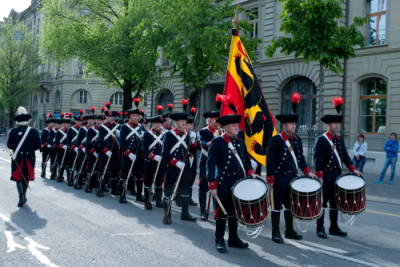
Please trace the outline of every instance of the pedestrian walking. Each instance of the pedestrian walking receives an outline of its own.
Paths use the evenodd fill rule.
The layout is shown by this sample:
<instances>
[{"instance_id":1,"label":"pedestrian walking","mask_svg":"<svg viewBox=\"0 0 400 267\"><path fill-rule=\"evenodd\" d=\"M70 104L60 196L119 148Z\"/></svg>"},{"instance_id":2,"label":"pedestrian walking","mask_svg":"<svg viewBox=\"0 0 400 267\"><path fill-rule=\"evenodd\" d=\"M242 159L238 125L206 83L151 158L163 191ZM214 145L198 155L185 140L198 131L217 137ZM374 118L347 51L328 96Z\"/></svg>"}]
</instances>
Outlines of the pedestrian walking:
<instances>
[{"instance_id":1,"label":"pedestrian walking","mask_svg":"<svg viewBox=\"0 0 400 267\"><path fill-rule=\"evenodd\" d=\"M391 174L389 182L389 185L392 185L395 174L396 165L397 161L397 155L399 146L399 142L397 140L397 135L395 132L391 132L391 139L385 142L384 151L386 151L386 157L382 171L379 180L376 181L375 184L382 184L386 173L387 168L391 165Z\"/></svg>"},{"instance_id":2,"label":"pedestrian walking","mask_svg":"<svg viewBox=\"0 0 400 267\"><path fill-rule=\"evenodd\" d=\"M363 134L360 134L358 137L358 141L355 142L353 150L354 154L353 160L353 164L357 170L358 170L362 173L363 173L363 169L366 162L367 143L365 142L365 138Z\"/></svg>"}]
</instances>

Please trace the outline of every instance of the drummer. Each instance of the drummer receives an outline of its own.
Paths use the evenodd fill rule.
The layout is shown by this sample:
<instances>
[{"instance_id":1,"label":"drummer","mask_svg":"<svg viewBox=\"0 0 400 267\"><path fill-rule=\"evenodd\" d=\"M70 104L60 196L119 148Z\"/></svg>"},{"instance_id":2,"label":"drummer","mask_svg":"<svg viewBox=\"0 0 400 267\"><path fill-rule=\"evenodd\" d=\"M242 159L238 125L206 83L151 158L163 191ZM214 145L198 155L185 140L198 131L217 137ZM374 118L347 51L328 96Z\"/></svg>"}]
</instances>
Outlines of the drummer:
<instances>
[{"instance_id":1,"label":"drummer","mask_svg":"<svg viewBox=\"0 0 400 267\"><path fill-rule=\"evenodd\" d=\"M235 214L230 190L236 181L245 176L260 177L254 174L243 139L237 137L240 122L242 117L236 114L236 109L233 103L227 103L235 114L230 114L219 118L215 121L224 127L225 133L221 136L216 137L212 139L208 150L208 154L206 166L206 176L210 192L215 198L219 198L228 214L226 216L216 203L214 218L216 220L215 243L218 252L225 253L226 249L224 238L227 216L228 218L229 235L228 244L229 247L248 248L248 243L243 242L238 236L237 231L238 223ZM228 148L231 143L233 148Z\"/></svg>"},{"instance_id":2,"label":"drummer","mask_svg":"<svg viewBox=\"0 0 400 267\"><path fill-rule=\"evenodd\" d=\"M336 133L342 120L342 115L326 115L320 119L327 125L328 131L317 138L314 148L314 155L316 175L324 181L323 186L323 204L326 209L328 200L330 205L329 212L330 222L329 235L347 236L347 233L342 231L338 226L338 212L334 190L334 182L342 173L342 162L346 165L349 171L359 176L362 175L354 166L345 146L344 140L339 136ZM322 238L328 238L324 228L324 211L321 216L317 221L317 235ZM344 102L343 98L333 98L332 100L338 114L340 114L342 106Z\"/></svg>"},{"instance_id":3,"label":"drummer","mask_svg":"<svg viewBox=\"0 0 400 267\"><path fill-rule=\"evenodd\" d=\"M266 179L268 184L273 191L274 199L274 206L271 214L272 230L272 240L277 243L284 243L279 227L280 221L280 212L284 205L284 216L286 225L285 238L298 240L302 240L302 236L296 233L293 228L293 217L290 212L290 184L293 179L297 177L299 166L304 174L312 178L318 178L310 170L307 165L303 152L303 147L301 138L294 134L296 129L296 124L298 121L298 116L296 112L297 107L300 100L300 94L293 92L292 99L292 106L293 114L280 114L275 117L283 124L283 130L280 134L276 135L269 140L267 151L267 160L266 165L267 171L267 175Z\"/></svg>"}]
</instances>

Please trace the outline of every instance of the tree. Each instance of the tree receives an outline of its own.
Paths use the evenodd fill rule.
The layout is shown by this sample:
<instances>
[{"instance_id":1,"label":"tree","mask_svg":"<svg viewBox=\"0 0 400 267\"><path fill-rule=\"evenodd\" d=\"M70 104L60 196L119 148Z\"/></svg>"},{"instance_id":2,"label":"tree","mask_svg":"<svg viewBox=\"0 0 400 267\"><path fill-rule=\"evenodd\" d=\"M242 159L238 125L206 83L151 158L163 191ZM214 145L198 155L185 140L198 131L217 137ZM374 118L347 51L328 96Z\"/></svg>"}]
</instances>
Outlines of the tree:
<instances>
[{"instance_id":1,"label":"tree","mask_svg":"<svg viewBox=\"0 0 400 267\"><path fill-rule=\"evenodd\" d=\"M38 72L39 67L42 63L38 53L38 49L33 38L32 32L23 24L18 21L13 21L13 17L9 17L6 21L1 24L0 35L0 101L2 106L8 110L8 126L13 128L13 119L19 106L24 105L33 92L38 91L39 85L38 81L46 74Z\"/></svg>"},{"instance_id":2,"label":"tree","mask_svg":"<svg viewBox=\"0 0 400 267\"><path fill-rule=\"evenodd\" d=\"M45 0L42 9L44 16L43 38L41 38L41 45L45 56L48 60L62 64L73 58L77 57L84 62L87 73L91 73L109 83L111 87L120 87L123 91L123 111L132 108L132 92L135 92L135 97L160 81L161 77L159 67L156 66L156 62L159 57L158 48L159 43L162 39L162 30L156 26L157 16L157 0L139 0Z\"/></svg>"},{"instance_id":3,"label":"tree","mask_svg":"<svg viewBox=\"0 0 400 267\"><path fill-rule=\"evenodd\" d=\"M366 18L354 17L354 23L347 28L339 25L339 21L343 16L341 5L345 0L329 0L277 0L280 2L284 1L283 8L283 12L280 16L282 23L279 30L285 34L289 34L292 36L273 38L271 44L266 47L265 53L268 58L272 57L278 47L282 48L280 53L285 53L287 57L293 53L295 58L302 56L306 64L311 60L319 63L319 98L318 121L318 129L322 131L322 124L321 120L323 113L324 79L324 68L328 68L336 74L344 72L339 61L342 59L348 59L356 56L354 46L364 47L364 37L357 27L361 27L367 20Z\"/></svg>"},{"instance_id":4,"label":"tree","mask_svg":"<svg viewBox=\"0 0 400 267\"><path fill-rule=\"evenodd\" d=\"M165 5L162 22L162 26L164 30L168 35L168 39L163 47L165 52L166 59L172 62L172 75L178 72L182 82L186 83L188 89L193 87L196 91L198 96L201 96L201 91L212 78L213 73L221 74L226 69L232 37L230 31L232 27L232 19L235 14L236 7L231 5L233 1L229 0L222 3L218 3L212 0L166 0ZM246 34L254 28L246 21L240 21L237 27L244 34L240 37L245 47L256 47L258 43L262 43L260 39L249 39ZM255 59L254 52L250 51L249 55L253 61ZM200 97L197 97L197 107L200 111Z\"/></svg>"}]
</instances>

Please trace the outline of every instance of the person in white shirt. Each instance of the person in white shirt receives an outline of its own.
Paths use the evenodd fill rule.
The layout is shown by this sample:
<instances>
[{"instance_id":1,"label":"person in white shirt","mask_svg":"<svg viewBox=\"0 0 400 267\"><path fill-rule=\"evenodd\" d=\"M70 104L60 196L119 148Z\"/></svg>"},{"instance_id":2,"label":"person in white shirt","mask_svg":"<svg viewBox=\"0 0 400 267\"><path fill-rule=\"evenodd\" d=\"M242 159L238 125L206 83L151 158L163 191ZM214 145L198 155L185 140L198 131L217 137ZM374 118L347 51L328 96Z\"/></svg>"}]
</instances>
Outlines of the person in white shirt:
<instances>
[{"instance_id":1,"label":"person in white shirt","mask_svg":"<svg viewBox=\"0 0 400 267\"><path fill-rule=\"evenodd\" d=\"M358 170L362 173L363 173L363 169L366 162L366 157L365 157L367 150L367 143L365 142L365 138L363 134L361 134L358 136L358 140L359 141L355 142L353 150L354 153L353 164L357 170Z\"/></svg>"}]
</instances>

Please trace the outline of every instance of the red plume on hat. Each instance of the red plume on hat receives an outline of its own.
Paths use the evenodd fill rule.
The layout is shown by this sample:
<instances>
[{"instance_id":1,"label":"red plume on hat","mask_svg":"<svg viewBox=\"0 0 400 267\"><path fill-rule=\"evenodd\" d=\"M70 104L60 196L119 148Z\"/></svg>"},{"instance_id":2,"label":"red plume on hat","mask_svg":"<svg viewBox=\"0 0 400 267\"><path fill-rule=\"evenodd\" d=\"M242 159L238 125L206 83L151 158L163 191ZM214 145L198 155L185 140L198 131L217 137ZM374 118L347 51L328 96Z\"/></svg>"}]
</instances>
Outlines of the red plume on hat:
<instances>
[{"instance_id":1,"label":"red plume on hat","mask_svg":"<svg viewBox=\"0 0 400 267\"><path fill-rule=\"evenodd\" d=\"M338 114L340 114L342 106L344 103L344 99L342 97L338 97L336 98L332 98L332 101Z\"/></svg>"},{"instance_id":2,"label":"red plume on hat","mask_svg":"<svg viewBox=\"0 0 400 267\"><path fill-rule=\"evenodd\" d=\"M53 118L52 113L48 113L47 115L48 116L46 117Z\"/></svg>"},{"instance_id":3,"label":"red plume on hat","mask_svg":"<svg viewBox=\"0 0 400 267\"><path fill-rule=\"evenodd\" d=\"M122 112L119 111L118 114L120 117L122 114Z\"/></svg>"},{"instance_id":4,"label":"red plume on hat","mask_svg":"<svg viewBox=\"0 0 400 267\"><path fill-rule=\"evenodd\" d=\"M227 106L236 114L237 114L237 110L235 106L233 101L233 97L230 96L232 95L226 95L225 99L224 97L224 102L226 106Z\"/></svg>"},{"instance_id":5,"label":"red plume on hat","mask_svg":"<svg viewBox=\"0 0 400 267\"><path fill-rule=\"evenodd\" d=\"M66 114L62 113L60 114L61 118L62 119L63 119L65 115Z\"/></svg>"},{"instance_id":6,"label":"red plume on hat","mask_svg":"<svg viewBox=\"0 0 400 267\"><path fill-rule=\"evenodd\" d=\"M80 115L82 116L84 114L84 110L80 109Z\"/></svg>"},{"instance_id":7,"label":"red plume on hat","mask_svg":"<svg viewBox=\"0 0 400 267\"><path fill-rule=\"evenodd\" d=\"M93 115L96 109L95 106L92 106L91 108L91 112Z\"/></svg>"},{"instance_id":8,"label":"red plume on hat","mask_svg":"<svg viewBox=\"0 0 400 267\"><path fill-rule=\"evenodd\" d=\"M125 113L125 116L129 116L129 113L125 111L124 115Z\"/></svg>"},{"instance_id":9,"label":"red plume on hat","mask_svg":"<svg viewBox=\"0 0 400 267\"><path fill-rule=\"evenodd\" d=\"M168 108L170 112L172 112L173 104L169 103L171 104L168 104Z\"/></svg>"},{"instance_id":10,"label":"red plume on hat","mask_svg":"<svg viewBox=\"0 0 400 267\"><path fill-rule=\"evenodd\" d=\"M102 113L103 112L107 110L106 109L103 105L101 108Z\"/></svg>"},{"instance_id":11,"label":"red plume on hat","mask_svg":"<svg viewBox=\"0 0 400 267\"><path fill-rule=\"evenodd\" d=\"M183 97L182 101L183 109L186 113L187 106L188 104L188 100L190 99L184 99Z\"/></svg>"},{"instance_id":12,"label":"red plume on hat","mask_svg":"<svg viewBox=\"0 0 400 267\"><path fill-rule=\"evenodd\" d=\"M292 108L293 114L296 114L297 109L300 102L301 95L298 93L297 92L293 92L292 97Z\"/></svg>"},{"instance_id":13,"label":"red plume on hat","mask_svg":"<svg viewBox=\"0 0 400 267\"><path fill-rule=\"evenodd\" d=\"M141 101L141 99L137 98L133 98L133 101L136 107L138 108L139 104Z\"/></svg>"},{"instance_id":14,"label":"red plume on hat","mask_svg":"<svg viewBox=\"0 0 400 267\"><path fill-rule=\"evenodd\" d=\"M110 102L106 102L105 105L106 106L109 111L110 109L111 103Z\"/></svg>"},{"instance_id":15,"label":"red plume on hat","mask_svg":"<svg viewBox=\"0 0 400 267\"><path fill-rule=\"evenodd\" d=\"M190 111L192 116L194 117L196 112L196 108L194 106L190 108L192 109Z\"/></svg>"},{"instance_id":16,"label":"red plume on hat","mask_svg":"<svg viewBox=\"0 0 400 267\"><path fill-rule=\"evenodd\" d=\"M164 108L165 107L161 105L157 105L157 110L159 115L161 115L161 113Z\"/></svg>"},{"instance_id":17,"label":"red plume on hat","mask_svg":"<svg viewBox=\"0 0 400 267\"><path fill-rule=\"evenodd\" d=\"M217 110L220 110L222 103L224 97L222 97L224 96L218 93L216 97L216 106Z\"/></svg>"}]
</instances>

